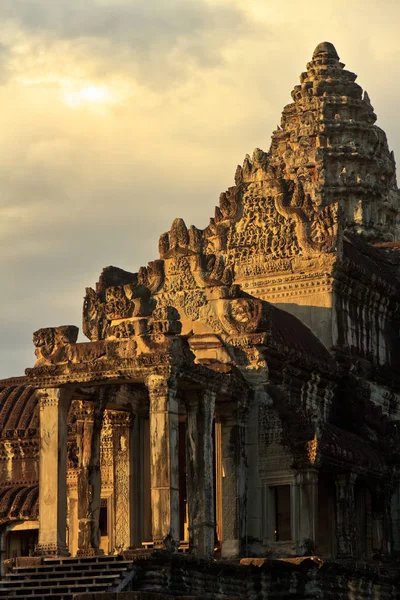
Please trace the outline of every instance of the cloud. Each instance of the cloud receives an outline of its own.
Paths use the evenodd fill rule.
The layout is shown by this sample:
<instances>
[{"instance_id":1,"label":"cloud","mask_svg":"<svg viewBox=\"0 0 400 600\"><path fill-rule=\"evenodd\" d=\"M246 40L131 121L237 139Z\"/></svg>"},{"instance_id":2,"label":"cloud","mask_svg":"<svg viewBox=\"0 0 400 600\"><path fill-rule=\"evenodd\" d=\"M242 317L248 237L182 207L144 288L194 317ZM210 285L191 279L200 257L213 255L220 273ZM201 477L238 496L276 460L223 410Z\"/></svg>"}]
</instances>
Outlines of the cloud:
<instances>
[{"instance_id":1,"label":"cloud","mask_svg":"<svg viewBox=\"0 0 400 600\"><path fill-rule=\"evenodd\" d=\"M1 18L14 20L20 23L24 29L42 33L46 32L53 37L73 39L84 37L98 37L112 39L119 43L129 44L137 48L148 48L154 43L167 41L168 46L174 45L177 38L195 36L220 27L220 22L223 21L225 29L235 29L243 22L238 8L209 3L204 0L198 0L194 3L186 0L171 0L167 3L162 0L154 0L150 2L144 0L103 2L96 0L88 0L84 3L46 0L3 0L0 12Z\"/></svg>"},{"instance_id":2,"label":"cloud","mask_svg":"<svg viewBox=\"0 0 400 600\"><path fill-rule=\"evenodd\" d=\"M137 82L159 88L169 83L183 80L197 68L212 68L222 63L225 48L235 40L255 29L255 25L235 3L228 5L200 0L159 0L111 1L88 0L81 2L66 0L3 0L0 4L0 18L13 32L9 37L9 52L13 57L14 69L34 68L34 70L47 69L56 63L64 70L69 71L72 64L79 65L83 58L85 66L98 76L103 76L118 72L135 77ZM14 39L21 36L17 44Z\"/></svg>"}]
</instances>

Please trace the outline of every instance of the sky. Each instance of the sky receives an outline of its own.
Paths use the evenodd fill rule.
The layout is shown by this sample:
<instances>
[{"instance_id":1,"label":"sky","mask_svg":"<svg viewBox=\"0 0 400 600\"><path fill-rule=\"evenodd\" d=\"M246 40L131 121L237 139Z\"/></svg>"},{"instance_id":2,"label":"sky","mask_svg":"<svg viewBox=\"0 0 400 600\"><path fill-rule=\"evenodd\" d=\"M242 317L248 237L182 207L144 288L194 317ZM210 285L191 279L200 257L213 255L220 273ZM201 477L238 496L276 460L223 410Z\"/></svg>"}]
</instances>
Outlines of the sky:
<instances>
[{"instance_id":1,"label":"sky","mask_svg":"<svg viewBox=\"0 0 400 600\"><path fill-rule=\"evenodd\" d=\"M178 216L200 228L207 226L221 192L232 184L236 165L257 146L268 151L272 132L317 43L331 41L348 69L358 74L358 83L366 89L396 157L400 156L399 94L400 90L400 10L397 0L306 0L152 0L0 0L0 299L0 379L23 374L34 362L32 334L37 328L70 324L80 325L84 287L94 287L102 268L111 264L133 272L158 256L158 238Z\"/></svg>"}]
</instances>

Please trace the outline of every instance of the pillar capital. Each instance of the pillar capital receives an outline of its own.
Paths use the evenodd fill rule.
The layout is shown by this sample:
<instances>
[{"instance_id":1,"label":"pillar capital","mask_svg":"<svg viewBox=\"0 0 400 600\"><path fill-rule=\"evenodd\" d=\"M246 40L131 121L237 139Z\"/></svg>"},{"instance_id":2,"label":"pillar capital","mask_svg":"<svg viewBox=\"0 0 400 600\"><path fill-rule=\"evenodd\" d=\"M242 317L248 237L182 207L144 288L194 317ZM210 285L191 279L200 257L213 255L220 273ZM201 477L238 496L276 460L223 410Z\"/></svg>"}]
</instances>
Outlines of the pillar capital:
<instances>
[{"instance_id":1,"label":"pillar capital","mask_svg":"<svg viewBox=\"0 0 400 600\"><path fill-rule=\"evenodd\" d=\"M235 398L228 402L223 402L219 403L216 410L217 412L216 418L222 423L227 426L235 426L246 427L250 412L250 405L249 398L246 396L241 398Z\"/></svg>"},{"instance_id":2,"label":"pillar capital","mask_svg":"<svg viewBox=\"0 0 400 600\"><path fill-rule=\"evenodd\" d=\"M193 410L197 410L197 409L201 403L209 405L211 404L214 409L217 395L216 391L206 388L204 389L197 389L185 390L184 396L184 400L187 411Z\"/></svg>"},{"instance_id":3,"label":"pillar capital","mask_svg":"<svg viewBox=\"0 0 400 600\"><path fill-rule=\"evenodd\" d=\"M130 412L119 410L111 410L107 412L107 417L110 424L114 427L120 427L129 428L133 427L135 419L135 414Z\"/></svg>"},{"instance_id":4,"label":"pillar capital","mask_svg":"<svg viewBox=\"0 0 400 600\"><path fill-rule=\"evenodd\" d=\"M318 479L319 473L317 469L300 469L296 474L296 481L298 484L307 485L307 484L314 485L318 482Z\"/></svg>"},{"instance_id":5,"label":"pillar capital","mask_svg":"<svg viewBox=\"0 0 400 600\"><path fill-rule=\"evenodd\" d=\"M69 402L71 399L73 394L73 390L69 388L42 388L36 391L38 397L39 409L42 410L47 407L58 406L60 402Z\"/></svg>"},{"instance_id":6,"label":"pillar capital","mask_svg":"<svg viewBox=\"0 0 400 600\"><path fill-rule=\"evenodd\" d=\"M335 480L336 488L338 496L338 500L345 500L348 494L349 490L353 488L357 478L357 474L352 472L348 472L344 473L340 473L335 476Z\"/></svg>"},{"instance_id":7,"label":"pillar capital","mask_svg":"<svg viewBox=\"0 0 400 600\"><path fill-rule=\"evenodd\" d=\"M94 402L87 400L73 400L72 408L76 421L81 422L93 422L94 418Z\"/></svg>"},{"instance_id":8,"label":"pillar capital","mask_svg":"<svg viewBox=\"0 0 400 600\"><path fill-rule=\"evenodd\" d=\"M176 392L176 385L175 381L170 379L169 376L160 374L150 374L146 379L145 384L149 393L149 394L166 395L174 391Z\"/></svg>"}]
</instances>

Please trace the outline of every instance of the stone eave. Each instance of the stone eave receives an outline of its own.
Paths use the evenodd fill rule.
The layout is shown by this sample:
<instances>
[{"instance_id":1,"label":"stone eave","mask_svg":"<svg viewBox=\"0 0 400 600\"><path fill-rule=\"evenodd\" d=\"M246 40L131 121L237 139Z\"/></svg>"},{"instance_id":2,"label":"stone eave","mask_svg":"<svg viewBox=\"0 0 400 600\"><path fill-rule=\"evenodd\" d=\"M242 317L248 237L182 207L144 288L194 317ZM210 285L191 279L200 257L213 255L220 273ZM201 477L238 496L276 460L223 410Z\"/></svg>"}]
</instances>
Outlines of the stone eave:
<instances>
[{"instance_id":1,"label":"stone eave","mask_svg":"<svg viewBox=\"0 0 400 600\"><path fill-rule=\"evenodd\" d=\"M229 400L233 398L242 398L246 397L249 391L249 387L243 376L237 368L233 366L229 372L220 371L201 365L194 365L191 367L186 367L183 369L178 369L176 373L176 377L179 381L180 385L183 389L192 387L211 390L217 392L219 398Z\"/></svg>"},{"instance_id":2,"label":"stone eave","mask_svg":"<svg viewBox=\"0 0 400 600\"><path fill-rule=\"evenodd\" d=\"M30 385L37 389L48 387L62 387L80 385L91 385L142 383L151 375L157 374L170 378L179 380L181 388L206 388L214 390L224 396L236 395L244 392L246 387L243 378L236 369L227 372L220 372L202 365L188 364L175 366L168 355L142 355L137 357L120 361L98 363L85 363L62 365L52 365L27 369L27 379Z\"/></svg>"},{"instance_id":3,"label":"stone eave","mask_svg":"<svg viewBox=\"0 0 400 600\"><path fill-rule=\"evenodd\" d=\"M0 388L12 386L28 385L27 377L24 375L21 376L11 377L10 378L0 379Z\"/></svg>"},{"instance_id":4,"label":"stone eave","mask_svg":"<svg viewBox=\"0 0 400 600\"><path fill-rule=\"evenodd\" d=\"M335 279L348 279L350 283L356 280L375 291L400 299L400 290L399 267L385 251L383 247L367 243L354 233L346 232L345 236L343 257L342 261L338 261L335 271Z\"/></svg>"},{"instance_id":5,"label":"stone eave","mask_svg":"<svg viewBox=\"0 0 400 600\"><path fill-rule=\"evenodd\" d=\"M298 368L309 373L316 371L330 378L338 376L338 368L334 357L330 357L330 359L325 360L312 356L296 351L289 347L276 344L270 344L264 350L264 355L268 364L272 366L276 364L280 365L285 364L286 368Z\"/></svg>"}]
</instances>

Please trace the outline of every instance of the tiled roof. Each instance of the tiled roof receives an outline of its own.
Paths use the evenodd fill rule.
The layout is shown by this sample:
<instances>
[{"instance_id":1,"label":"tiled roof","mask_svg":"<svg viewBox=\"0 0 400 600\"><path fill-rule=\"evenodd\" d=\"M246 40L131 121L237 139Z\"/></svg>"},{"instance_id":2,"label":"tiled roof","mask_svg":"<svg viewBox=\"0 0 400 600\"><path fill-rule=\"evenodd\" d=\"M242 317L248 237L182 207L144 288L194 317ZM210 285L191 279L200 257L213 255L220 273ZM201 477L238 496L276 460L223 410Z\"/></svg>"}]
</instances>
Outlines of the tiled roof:
<instances>
[{"instance_id":1,"label":"tiled roof","mask_svg":"<svg viewBox=\"0 0 400 600\"><path fill-rule=\"evenodd\" d=\"M364 438L354 433L346 431L331 424L326 423L323 428L322 434L319 444L319 449L324 459L340 465L350 465L352 469L356 469L371 473L377 473L382 474L386 469L384 460L376 449Z\"/></svg>"},{"instance_id":2,"label":"tiled roof","mask_svg":"<svg viewBox=\"0 0 400 600\"><path fill-rule=\"evenodd\" d=\"M395 248L392 252L388 252L387 247L383 245L372 245L361 239L358 235L346 233L344 244L344 256L355 266L378 279L385 281L394 288L400 289L400 252Z\"/></svg>"},{"instance_id":3,"label":"tiled roof","mask_svg":"<svg viewBox=\"0 0 400 600\"><path fill-rule=\"evenodd\" d=\"M38 517L38 506L39 488L37 484L33 486L16 486L0 488L0 523L15 520L22 520L31 519L36 520Z\"/></svg>"},{"instance_id":4,"label":"tiled roof","mask_svg":"<svg viewBox=\"0 0 400 600\"><path fill-rule=\"evenodd\" d=\"M31 385L5 385L7 381L4 382L0 381L0 438L23 437L29 437L37 434L39 423L38 405L35 390Z\"/></svg>"},{"instance_id":5,"label":"tiled roof","mask_svg":"<svg viewBox=\"0 0 400 600\"><path fill-rule=\"evenodd\" d=\"M279 348L286 348L288 352L292 351L300 356L307 357L307 359L317 364L322 365L330 369L335 369L335 361L326 347L314 334L311 329L301 322L298 318L286 311L270 305L268 309L269 313L270 323L271 342Z\"/></svg>"}]
</instances>

